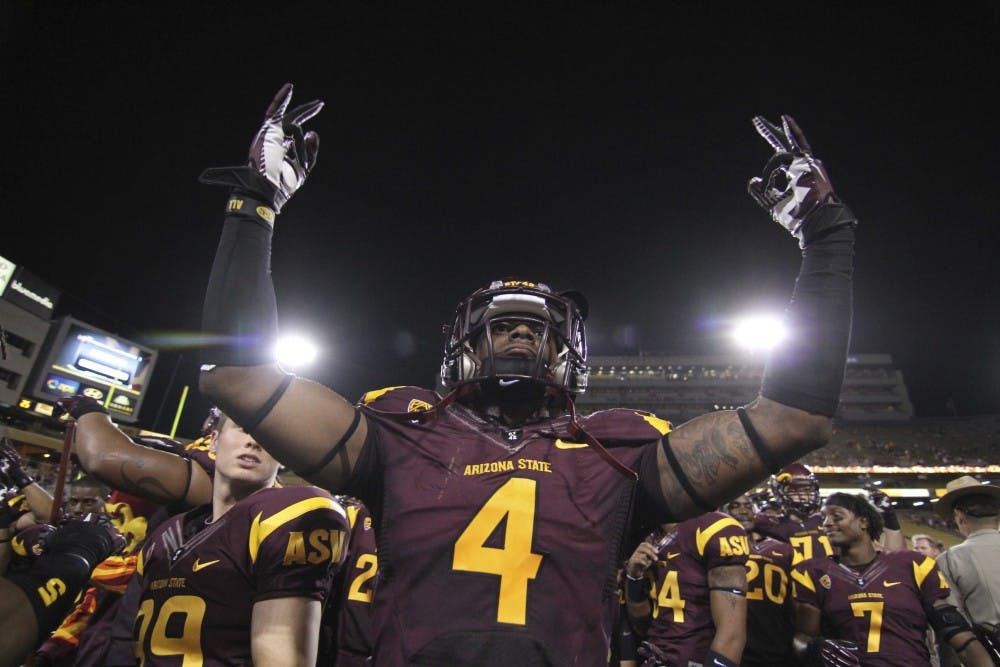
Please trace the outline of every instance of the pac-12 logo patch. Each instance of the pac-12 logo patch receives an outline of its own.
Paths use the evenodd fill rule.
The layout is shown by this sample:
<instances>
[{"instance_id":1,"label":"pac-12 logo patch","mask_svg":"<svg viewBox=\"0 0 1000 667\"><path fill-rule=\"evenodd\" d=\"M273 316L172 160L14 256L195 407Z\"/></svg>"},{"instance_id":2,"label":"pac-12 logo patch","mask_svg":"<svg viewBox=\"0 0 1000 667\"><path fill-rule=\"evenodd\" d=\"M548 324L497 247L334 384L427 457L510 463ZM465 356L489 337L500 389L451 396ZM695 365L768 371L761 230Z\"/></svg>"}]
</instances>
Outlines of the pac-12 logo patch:
<instances>
[{"instance_id":1,"label":"pac-12 logo patch","mask_svg":"<svg viewBox=\"0 0 1000 667\"><path fill-rule=\"evenodd\" d=\"M824 588L828 590L831 588L832 584L831 577L830 579L829 575L824 574L819 580L819 582Z\"/></svg>"}]
</instances>

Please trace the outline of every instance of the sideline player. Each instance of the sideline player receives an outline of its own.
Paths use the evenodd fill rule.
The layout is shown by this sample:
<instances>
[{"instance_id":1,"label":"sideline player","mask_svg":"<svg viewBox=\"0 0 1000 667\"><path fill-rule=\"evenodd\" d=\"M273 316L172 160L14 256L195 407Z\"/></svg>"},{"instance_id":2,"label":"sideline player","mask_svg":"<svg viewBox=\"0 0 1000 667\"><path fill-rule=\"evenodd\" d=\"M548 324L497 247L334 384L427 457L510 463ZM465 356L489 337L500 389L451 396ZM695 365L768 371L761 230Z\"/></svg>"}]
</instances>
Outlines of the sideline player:
<instances>
[{"instance_id":1,"label":"sideline player","mask_svg":"<svg viewBox=\"0 0 1000 667\"><path fill-rule=\"evenodd\" d=\"M331 496L314 487L273 487L280 465L233 421L223 416L211 446L216 456L212 503L167 520L151 535L141 551L137 571L142 578L143 590L135 623L135 654L145 666L177 664L179 657L186 664L249 664L314 665L317 657L322 606L335 570L343 560L349 528L345 512Z\"/></svg>"},{"instance_id":2,"label":"sideline player","mask_svg":"<svg viewBox=\"0 0 1000 667\"><path fill-rule=\"evenodd\" d=\"M855 217L835 195L824 169L790 116L778 127L757 116L754 126L775 151L761 176L750 180L750 193L803 247L801 268L786 316L797 337L768 360L760 397L739 410L707 414L674 429L663 420L631 410L614 410L576 419L570 398L586 388L585 300L578 294L555 292L539 282L497 281L459 304L446 346L441 379L450 392L444 399L432 391L409 387L372 392L357 407L324 386L286 374L273 359L278 319L268 259L275 216L306 180L318 153L319 137L301 128L323 105L318 100L289 110L292 87L286 83L274 99L252 144L249 165L206 170L201 180L231 188L226 217L206 296L203 326L216 342L203 353L202 391L298 473L324 487L358 496L377 514L381 576L375 598L377 663L496 664L514 652L524 664L606 663L611 630L603 611L614 590L615 567L630 507L651 525L699 516L827 441L840 391L850 329Z\"/></svg>"},{"instance_id":3,"label":"sideline player","mask_svg":"<svg viewBox=\"0 0 1000 667\"><path fill-rule=\"evenodd\" d=\"M818 478L802 463L791 463L770 479L771 493L777 501L783 513L779 515L758 513L753 530L761 535L790 544L793 549L793 565L818 555L832 556L834 552L829 540L822 530L823 515L819 512L821 504Z\"/></svg>"},{"instance_id":4,"label":"sideline player","mask_svg":"<svg viewBox=\"0 0 1000 667\"><path fill-rule=\"evenodd\" d=\"M750 495L741 495L725 506L725 511L740 523L747 532L750 543L750 551L747 562L747 640L741 662L741 667L797 667L799 663L792 650L792 639L794 635L793 607L789 577L793 552L791 545L754 532L756 509Z\"/></svg>"},{"instance_id":5,"label":"sideline player","mask_svg":"<svg viewBox=\"0 0 1000 667\"><path fill-rule=\"evenodd\" d=\"M986 667L993 664L964 618L947 600L948 588L933 559L911 551L876 551L876 542L883 529L881 514L863 496L836 492L825 501L823 529L840 552L835 558L819 557L797 564L792 572L796 615L795 648L800 657L821 665L861 665L867 667L928 667L931 663L924 639L928 625L961 655L964 665ZM823 637L820 632L830 632L830 638Z\"/></svg>"},{"instance_id":6,"label":"sideline player","mask_svg":"<svg viewBox=\"0 0 1000 667\"><path fill-rule=\"evenodd\" d=\"M746 594L747 584L746 564L749 548L747 532L731 517L720 512L711 512L678 524L664 524L639 544L627 563L625 574L626 599L629 618L638 635L647 639L642 645L654 653L645 664L687 665L699 664L723 667L734 667L739 664L746 638L747 614Z\"/></svg>"}]
</instances>

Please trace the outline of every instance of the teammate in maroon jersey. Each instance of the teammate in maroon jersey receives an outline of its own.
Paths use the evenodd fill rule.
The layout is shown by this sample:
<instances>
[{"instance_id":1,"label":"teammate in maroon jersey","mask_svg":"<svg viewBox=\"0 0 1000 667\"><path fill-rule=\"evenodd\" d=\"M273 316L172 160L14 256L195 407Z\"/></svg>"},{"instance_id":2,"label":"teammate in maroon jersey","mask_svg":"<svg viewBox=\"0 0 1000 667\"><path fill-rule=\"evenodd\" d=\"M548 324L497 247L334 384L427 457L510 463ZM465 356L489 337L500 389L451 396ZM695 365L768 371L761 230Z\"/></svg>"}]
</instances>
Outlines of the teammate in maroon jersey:
<instances>
[{"instance_id":1,"label":"teammate in maroon jersey","mask_svg":"<svg viewBox=\"0 0 1000 667\"><path fill-rule=\"evenodd\" d=\"M351 528L349 549L346 559L331 588L331 601L324 615L324 632L330 634L324 641L324 647L329 645L333 651L328 663L321 654L320 664L332 664L338 667L363 667L369 663L373 650L373 636L371 604L378 571L378 561L374 526L368 509L361 501L351 497L339 495L334 497L346 511Z\"/></svg>"},{"instance_id":2,"label":"teammate in maroon jersey","mask_svg":"<svg viewBox=\"0 0 1000 667\"><path fill-rule=\"evenodd\" d=\"M687 665L694 664L734 666L739 664L746 637L746 564L749 548L747 532L731 517L719 512L711 512L678 524L665 524L639 544L626 565L626 593L628 613L635 629L652 647L653 654L645 664Z\"/></svg>"},{"instance_id":3,"label":"teammate in maroon jersey","mask_svg":"<svg viewBox=\"0 0 1000 667\"><path fill-rule=\"evenodd\" d=\"M314 487L274 487L279 464L231 420L223 418L211 447L216 456L212 503L167 520L155 531L141 551L137 570L144 584L135 626L135 652L141 664L149 666L254 664L315 665L317 655L322 607L335 571L345 556L349 527L344 509L329 495Z\"/></svg>"},{"instance_id":4,"label":"teammate in maroon jersey","mask_svg":"<svg viewBox=\"0 0 1000 667\"><path fill-rule=\"evenodd\" d=\"M947 602L948 588L933 559L911 551L876 551L876 541L882 532L882 519L877 509L860 495L835 493L828 498L825 506L823 527L833 545L839 548L840 556L814 558L796 565L793 571L793 593L796 604L796 626L795 645L798 655L819 665L861 665L865 667L927 666L931 664L924 638L928 625L960 653L964 664L986 667L992 663L961 614Z\"/></svg>"},{"instance_id":5,"label":"teammate in maroon jersey","mask_svg":"<svg viewBox=\"0 0 1000 667\"><path fill-rule=\"evenodd\" d=\"M795 667L799 664L792 648L792 640L794 633L793 607L789 579L793 552L791 545L759 534L754 531L756 508L749 494L738 497L726 505L725 510L747 531L750 542L750 552L747 562L747 641L740 665L744 667Z\"/></svg>"},{"instance_id":6,"label":"teammate in maroon jersey","mask_svg":"<svg viewBox=\"0 0 1000 667\"><path fill-rule=\"evenodd\" d=\"M757 514L753 530L760 534L791 545L793 549L793 564L821 555L833 556L833 548L821 528L823 518L820 511L819 479L805 466L799 463L792 463L770 479L771 492L784 513L779 515L764 513Z\"/></svg>"},{"instance_id":7,"label":"teammate in maroon jersey","mask_svg":"<svg viewBox=\"0 0 1000 667\"><path fill-rule=\"evenodd\" d=\"M629 510L653 520L650 525L701 515L827 440L841 385L850 326L854 215L834 194L827 176L793 119L784 116L780 127L757 116L753 124L775 152L762 174L748 184L753 198L800 241L803 263L787 315L798 337L772 354L759 397L742 410L707 414L675 429L652 416L625 409L576 420L571 398L587 386L584 298L523 279L498 281L461 302L450 330L441 371L448 397L411 387L368 396L360 408L320 385L286 374L274 360L273 345L279 327L268 259L275 216L305 181L318 153L318 135L301 127L322 108L319 100L290 109L291 84L281 87L253 141L247 165L206 170L202 181L232 188L223 230L206 295L203 324L213 343L203 354L202 391L300 474L328 488L356 494L378 515L380 578L376 595L376 663L497 664L513 653L521 664L601 664L607 661L615 567Z\"/></svg>"}]
</instances>

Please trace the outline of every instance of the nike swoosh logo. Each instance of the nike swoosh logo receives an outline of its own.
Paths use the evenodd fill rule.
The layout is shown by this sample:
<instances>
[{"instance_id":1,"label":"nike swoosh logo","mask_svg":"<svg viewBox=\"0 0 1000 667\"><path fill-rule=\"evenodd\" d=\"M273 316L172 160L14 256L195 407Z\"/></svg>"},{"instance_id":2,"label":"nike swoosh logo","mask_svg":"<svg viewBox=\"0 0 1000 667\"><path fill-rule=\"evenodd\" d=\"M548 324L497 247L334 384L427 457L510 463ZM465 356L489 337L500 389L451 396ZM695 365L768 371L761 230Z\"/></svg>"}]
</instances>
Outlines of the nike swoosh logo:
<instances>
[{"instance_id":1,"label":"nike swoosh logo","mask_svg":"<svg viewBox=\"0 0 1000 667\"><path fill-rule=\"evenodd\" d=\"M666 556L667 560L672 559L680 555L680 552L672 553L667 552Z\"/></svg>"},{"instance_id":2,"label":"nike swoosh logo","mask_svg":"<svg viewBox=\"0 0 1000 667\"><path fill-rule=\"evenodd\" d=\"M192 571L197 572L214 564L220 562L220 560L214 560L203 563L200 562L200 559L196 559L196 560L192 566Z\"/></svg>"},{"instance_id":3,"label":"nike swoosh logo","mask_svg":"<svg viewBox=\"0 0 1000 667\"><path fill-rule=\"evenodd\" d=\"M883 586L887 588L890 587L898 585L903 582L896 581L898 582L890 582L883 580Z\"/></svg>"},{"instance_id":4,"label":"nike swoosh logo","mask_svg":"<svg viewBox=\"0 0 1000 667\"><path fill-rule=\"evenodd\" d=\"M585 448L589 446L588 443L582 443L570 442L559 439L557 439L555 444L558 449L572 449Z\"/></svg>"},{"instance_id":5,"label":"nike swoosh logo","mask_svg":"<svg viewBox=\"0 0 1000 667\"><path fill-rule=\"evenodd\" d=\"M507 380L503 379L499 379L498 384L503 387L512 386L520 381L517 379L513 379Z\"/></svg>"},{"instance_id":6,"label":"nike swoosh logo","mask_svg":"<svg viewBox=\"0 0 1000 667\"><path fill-rule=\"evenodd\" d=\"M772 555L780 557L784 556L785 555L781 552L771 551Z\"/></svg>"}]
</instances>

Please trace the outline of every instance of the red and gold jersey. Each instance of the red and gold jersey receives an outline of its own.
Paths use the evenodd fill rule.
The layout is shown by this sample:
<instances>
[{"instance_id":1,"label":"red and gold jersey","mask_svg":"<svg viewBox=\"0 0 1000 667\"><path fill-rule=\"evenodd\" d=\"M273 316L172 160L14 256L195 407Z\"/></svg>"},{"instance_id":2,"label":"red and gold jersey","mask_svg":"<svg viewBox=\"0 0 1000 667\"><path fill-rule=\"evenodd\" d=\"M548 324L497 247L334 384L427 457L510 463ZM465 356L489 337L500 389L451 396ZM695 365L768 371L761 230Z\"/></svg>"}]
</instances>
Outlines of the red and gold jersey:
<instances>
[{"instance_id":1,"label":"red and gold jersey","mask_svg":"<svg viewBox=\"0 0 1000 667\"><path fill-rule=\"evenodd\" d=\"M831 558L817 558L799 564L792 570L793 594L796 602L813 606L821 611L824 631L829 637L850 640L858 644L860 664L866 667L899 666L917 667L930 665L929 655L924 639L928 625L926 612L936 601L948 597L948 587L933 559L912 551L879 552L872 564L859 573Z\"/></svg>"},{"instance_id":2,"label":"red and gold jersey","mask_svg":"<svg viewBox=\"0 0 1000 667\"><path fill-rule=\"evenodd\" d=\"M347 513L351 529L348 555L334 583L324 623L332 627L336 654L334 663L339 667L363 667L373 651L372 602L378 569L378 561L374 525L368 509L360 500L347 496L334 496Z\"/></svg>"},{"instance_id":3,"label":"red and gold jersey","mask_svg":"<svg viewBox=\"0 0 1000 667\"><path fill-rule=\"evenodd\" d=\"M379 528L379 577L375 598L376 664L405 664L413 661L446 664L477 661L484 656L516 655L522 664L607 665L619 551L636 488L633 475L609 463L597 449L573 436L568 416L555 417L507 431L464 405L454 404L425 421L394 418L384 414L424 411L441 399L433 392L409 386L368 393L361 408L369 418L369 440L355 468L352 491L374 510ZM665 517L656 471L656 446L670 424L645 413L617 409L580 419L584 429L607 447L618 461L639 474L639 506L653 506L652 514Z\"/></svg>"},{"instance_id":4,"label":"red and gold jersey","mask_svg":"<svg viewBox=\"0 0 1000 667\"><path fill-rule=\"evenodd\" d=\"M142 665L172 667L200 664L207 665L251 664L251 624L253 604L264 600L294 597L324 600L335 569L340 565L346 552L349 530L346 513L328 493L314 487L267 488L239 501L215 522L208 522L212 512L209 505L166 520L152 535L141 550L137 570L143 581L143 591L134 626L135 651Z\"/></svg>"},{"instance_id":5,"label":"red and gold jersey","mask_svg":"<svg viewBox=\"0 0 1000 667\"><path fill-rule=\"evenodd\" d=\"M828 538L822 531L823 518L821 514L814 514L800 522L786 516L761 513L756 516L753 531L767 537L790 544L793 549L792 566L814 557L823 556L833 556L835 552Z\"/></svg>"},{"instance_id":6,"label":"red and gold jersey","mask_svg":"<svg viewBox=\"0 0 1000 667\"><path fill-rule=\"evenodd\" d=\"M751 552L746 564L748 572L747 602L748 606L747 640L741 663L742 667L792 667L799 664L792 648L792 641L795 631L790 579L790 575L793 552L791 545L769 538L765 538L751 545Z\"/></svg>"},{"instance_id":7,"label":"red and gold jersey","mask_svg":"<svg viewBox=\"0 0 1000 667\"><path fill-rule=\"evenodd\" d=\"M652 577L651 597L652 620L647 633L647 640L654 644L668 658L670 664L685 665L690 661L701 663L712 641L715 631L709 600L708 571L716 567L746 564L750 549L747 533L734 518L719 512L711 512L676 525L667 533L655 532L646 539L657 548L658 560L648 572Z\"/></svg>"}]
</instances>

